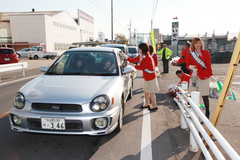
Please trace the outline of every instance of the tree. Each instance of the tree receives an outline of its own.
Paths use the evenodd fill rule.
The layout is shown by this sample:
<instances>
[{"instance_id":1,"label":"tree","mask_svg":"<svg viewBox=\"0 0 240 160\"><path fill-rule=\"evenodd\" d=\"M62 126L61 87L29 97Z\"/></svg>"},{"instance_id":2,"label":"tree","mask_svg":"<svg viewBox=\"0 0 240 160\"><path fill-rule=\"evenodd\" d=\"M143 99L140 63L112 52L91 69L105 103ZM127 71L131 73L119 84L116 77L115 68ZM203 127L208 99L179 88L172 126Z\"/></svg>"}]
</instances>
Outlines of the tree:
<instances>
[{"instance_id":1,"label":"tree","mask_svg":"<svg viewBox=\"0 0 240 160\"><path fill-rule=\"evenodd\" d=\"M118 44L127 44L128 43L128 39L126 39L125 35L121 34L115 34L115 39Z\"/></svg>"}]
</instances>

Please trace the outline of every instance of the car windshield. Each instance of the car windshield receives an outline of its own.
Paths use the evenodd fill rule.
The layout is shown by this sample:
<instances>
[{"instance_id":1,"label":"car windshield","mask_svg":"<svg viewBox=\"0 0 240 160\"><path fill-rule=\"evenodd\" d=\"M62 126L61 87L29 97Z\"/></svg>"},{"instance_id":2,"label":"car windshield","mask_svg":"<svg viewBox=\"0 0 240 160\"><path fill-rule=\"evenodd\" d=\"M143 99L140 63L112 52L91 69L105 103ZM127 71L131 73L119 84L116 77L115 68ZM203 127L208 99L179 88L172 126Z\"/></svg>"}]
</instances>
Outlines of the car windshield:
<instances>
[{"instance_id":1,"label":"car windshield","mask_svg":"<svg viewBox=\"0 0 240 160\"><path fill-rule=\"evenodd\" d=\"M31 48L31 51L36 51L37 47L38 46L35 46Z\"/></svg>"},{"instance_id":2,"label":"car windshield","mask_svg":"<svg viewBox=\"0 0 240 160\"><path fill-rule=\"evenodd\" d=\"M119 74L116 58L115 54L112 52L99 52L95 51L91 52L81 51L67 51L61 55L58 60L54 62L54 63L49 69L46 73L48 75L84 75L103 76L115 76Z\"/></svg>"},{"instance_id":3,"label":"car windshield","mask_svg":"<svg viewBox=\"0 0 240 160\"><path fill-rule=\"evenodd\" d=\"M0 49L0 54L14 54L14 50L8 49Z\"/></svg>"},{"instance_id":4,"label":"car windshield","mask_svg":"<svg viewBox=\"0 0 240 160\"><path fill-rule=\"evenodd\" d=\"M137 53L137 49L135 48L128 48L129 53Z\"/></svg>"}]
</instances>

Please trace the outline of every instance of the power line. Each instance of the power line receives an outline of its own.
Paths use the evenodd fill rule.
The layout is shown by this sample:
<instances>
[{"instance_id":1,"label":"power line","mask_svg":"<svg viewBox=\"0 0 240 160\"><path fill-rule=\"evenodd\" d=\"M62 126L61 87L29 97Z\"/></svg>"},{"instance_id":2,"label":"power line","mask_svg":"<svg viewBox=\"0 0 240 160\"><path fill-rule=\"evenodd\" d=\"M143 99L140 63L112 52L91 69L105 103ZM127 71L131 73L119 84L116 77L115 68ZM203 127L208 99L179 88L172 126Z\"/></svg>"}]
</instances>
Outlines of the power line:
<instances>
[{"instance_id":1,"label":"power line","mask_svg":"<svg viewBox=\"0 0 240 160\"><path fill-rule=\"evenodd\" d=\"M151 19L152 19L154 11L154 8L155 0L153 0L153 1L152 14Z\"/></svg>"},{"instance_id":2,"label":"power line","mask_svg":"<svg viewBox=\"0 0 240 160\"><path fill-rule=\"evenodd\" d=\"M104 6L100 1L98 2L95 0L95 2L99 5L97 5L93 2L92 1L92 0L91 1L91 3L92 3L100 10L106 15L109 17L110 17L110 12L107 8L107 7ZM129 31L124 27L123 26L120 22L119 22L115 16L114 17L114 21L121 27L126 31ZM105 12L100 8L102 8L107 12Z\"/></svg>"},{"instance_id":3,"label":"power line","mask_svg":"<svg viewBox=\"0 0 240 160\"><path fill-rule=\"evenodd\" d=\"M153 21L156 13L156 11L158 0L157 1L155 5L154 14L152 18Z\"/></svg>"},{"instance_id":4,"label":"power line","mask_svg":"<svg viewBox=\"0 0 240 160\"><path fill-rule=\"evenodd\" d=\"M89 1L96 6L96 7L106 15L108 16L110 16L106 13L94 3L92 1L92 0Z\"/></svg>"}]
</instances>

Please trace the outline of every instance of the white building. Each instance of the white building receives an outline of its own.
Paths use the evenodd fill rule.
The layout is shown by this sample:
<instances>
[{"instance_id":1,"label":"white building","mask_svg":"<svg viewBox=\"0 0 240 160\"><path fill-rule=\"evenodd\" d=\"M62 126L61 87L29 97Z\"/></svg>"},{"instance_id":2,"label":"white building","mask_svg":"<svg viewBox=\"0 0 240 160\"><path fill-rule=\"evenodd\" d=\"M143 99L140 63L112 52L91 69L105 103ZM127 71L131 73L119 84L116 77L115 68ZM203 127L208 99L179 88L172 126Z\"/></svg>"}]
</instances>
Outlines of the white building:
<instances>
[{"instance_id":1,"label":"white building","mask_svg":"<svg viewBox=\"0 0 240 160\"><path fill-rule=\"evenodd\" d=\"M101 42L105 42L105 34L102 32L98 32L98 41Z\"/></svg>"},{"instance_id":2,"label":"white building","mask_svg":"<svg viewBox=\"0 0 240 160\"><path fill-rule=\"evenodd\" d=\"M73 19L70 14L66 11L35 11L33 8L32 12L5 12L1 13L0 34L0 45L6 44L16 50L27 47L31 48L32 46L37 45L41 45L45 46L46 52L58 52L59 55L69 48L75 42L87 42L91 38L93 38L94 30L94 18L80 10L78 10L78 19Z\"/></svg>"}]
</instances>

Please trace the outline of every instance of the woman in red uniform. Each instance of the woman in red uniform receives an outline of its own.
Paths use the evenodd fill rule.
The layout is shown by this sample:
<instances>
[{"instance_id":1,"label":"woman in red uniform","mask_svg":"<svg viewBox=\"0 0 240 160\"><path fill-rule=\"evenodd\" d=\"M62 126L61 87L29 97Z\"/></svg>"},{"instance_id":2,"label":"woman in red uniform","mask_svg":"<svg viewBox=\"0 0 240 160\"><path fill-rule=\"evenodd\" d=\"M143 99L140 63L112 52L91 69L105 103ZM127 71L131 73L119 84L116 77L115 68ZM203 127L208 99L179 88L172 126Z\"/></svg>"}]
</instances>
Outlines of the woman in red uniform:
<instances>
[{"instance_id":1,"label":"woman in red uniform","mask_svg":"<svg viewBox=\"0 0 240 160\"><path fill-rule=\"evenodd\" d=\"M158 65L158 62L157 55L158 54L154 53L153 46L151 45L149 45L149 51L152 58L153 58L155 67L159 66Z\"/></svg>"},{"instance_id":2,"label":"woman in red uniform","mask_svg":"<svg viewBox=\"0 0 240 160\"><path fill-rule=\"evenodd\" d=\"M191 51L189 55L187 57L187 63L186 67L191 70L195 69L193 68L197 69L197 87L189 86L189 90L190 92L195 90L196 91L200 92L200 94L202 97L206 108L206 112L205 114L208 119L210 114L209 107L209 101L208 97L209 93L209 78L214 79L212 76L213 75L211 65L211 59L210 54L208 50L203 50L204 46L204 45L201 38L194 38L191 45Z\"/></svg>"},{"instance_id":3,"label":"woman in red uniform","mask_svg":"<svg viewBox=\"0 0 240 160\"><path fill-rule=\"evenodd\" d=\"M145 105L140 107L141 108L147 108L152 111L154 111L158 109L156 101L156 98L155 93L157 93L159 89L158 88L158 83L156 78L156 74L154 70L155 67L154 62L151 56L148 52L149 51L149 47L147 43L142 43L138 45L139 49L140 55L134 58L131 58L126 55L127 54L122 53L121 56L128 60L130 63L140 62L139 65L135 65L135 68L143 71L144 84L145 100ZM151 99L153 107L150 107L149 102L149 96Z\"/></svg>"},{"instance_id":4,"label":"woman in red uniform","mask_svg":"<svg viewBox=\"0 0 240 160\"><path fill-rule=\"evenodd\" d=\"M176 66L180 64L181 66L181 70L185 73L190 74L190 72L186 67L186 61L187 57L190 53L190 47L191 43L188 41L187 41L184 46L184 50L181 52L181 56L180 58L175 65Z\"/></svg>"}]
</instances>

